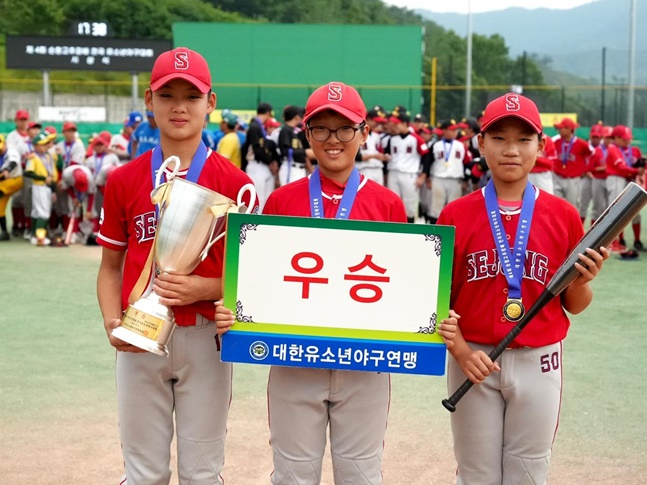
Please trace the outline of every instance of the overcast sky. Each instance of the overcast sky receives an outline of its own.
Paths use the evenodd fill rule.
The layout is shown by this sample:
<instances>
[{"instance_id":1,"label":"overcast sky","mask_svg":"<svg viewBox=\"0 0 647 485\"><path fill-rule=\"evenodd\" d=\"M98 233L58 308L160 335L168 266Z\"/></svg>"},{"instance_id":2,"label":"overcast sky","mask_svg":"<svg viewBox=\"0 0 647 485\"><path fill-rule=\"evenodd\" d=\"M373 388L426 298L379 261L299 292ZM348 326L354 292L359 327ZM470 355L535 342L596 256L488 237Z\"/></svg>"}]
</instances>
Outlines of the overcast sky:
<instances>
[{"instance_id":1,"label":"overcast sky","mask_svg":"<svg viewBox=\"0 0 647 485\"><path fill-rule=\"evenodd\" d=\"M471 0L471 7L472 13L501 10L511 7L522 7L531 9L544 7L554 9L569 9L596 1L598 0ZM470 0L383 0L387 4L413 9L417 8L429 10L439 13L446 12L467 13Z\"/></svg>"}]
</instances>

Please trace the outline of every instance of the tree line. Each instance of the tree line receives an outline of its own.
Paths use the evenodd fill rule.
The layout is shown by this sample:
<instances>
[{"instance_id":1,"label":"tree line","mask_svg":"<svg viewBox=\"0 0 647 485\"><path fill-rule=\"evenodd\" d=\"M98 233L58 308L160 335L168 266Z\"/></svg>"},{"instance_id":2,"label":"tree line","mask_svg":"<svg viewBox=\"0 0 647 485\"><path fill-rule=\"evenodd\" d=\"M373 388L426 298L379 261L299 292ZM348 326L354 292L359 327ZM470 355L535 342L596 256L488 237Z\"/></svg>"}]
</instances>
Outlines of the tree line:
<instances>
[{"instance_id":1,"label":"tree line","mask_svg":"<svg viewBox=\"0 0 647 485\"><path fill-rule=\"evenodd\" d=\"M71 21L105 21L110 25L114 36L118 38L157 39L172 39L172 23L179 22L262 22L285 23L419 25L424 28L423 86L430 86L431 58L437 58L437 86L461 86L466 84L466 37L453 31L448 31L433 21L424 19L411 10L384 4L381 0L113 0L33 0L26 2L0 0L0 7L3 14L0 18L0 33L19 35L68 35ZM512 58L503 38L497 35L488 36L473 34L472 86L474 86L472 105L479 111L495 93L478 89L478 86L500 86L504 89L514 84L539 86L544 84L542 73L535 61L527 56ZM438 116L458 116L462 114L465 101L464 89L440 91L437 100ZM121 74L75 73L87 79L118 79ZM375 46L360 46L367 55L373 55ZM424 106L429 106L430 90L426 89Z\"/></svg>"}]
</instances>

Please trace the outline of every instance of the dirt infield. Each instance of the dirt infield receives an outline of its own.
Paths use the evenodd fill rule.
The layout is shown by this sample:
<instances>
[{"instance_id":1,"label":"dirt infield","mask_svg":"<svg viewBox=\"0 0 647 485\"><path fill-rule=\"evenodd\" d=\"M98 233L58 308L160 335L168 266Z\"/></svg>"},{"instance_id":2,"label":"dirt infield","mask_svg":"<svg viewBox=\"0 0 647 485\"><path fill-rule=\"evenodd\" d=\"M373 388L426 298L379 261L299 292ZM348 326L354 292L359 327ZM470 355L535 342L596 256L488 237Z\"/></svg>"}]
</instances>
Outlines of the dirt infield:
<instances>
[{"instance_id":1,"label":"dirt infield","mask_svg":"<svg viewBox=\"0 0 647 485\"><path fill-rule=\"evenodd\" d=\"M21 241L12 241L0 247L3 262L0 289L5 303L0 319L0 483L15 485L116 485L123 471L118 436L114 382L114 354L103 331L94 291L100 248L75 246L65 249L33 248ZM575 318L565 346L565 373L564 404L551 467L550 483L567 485L602 484L642 485L647 483L647 383L643 375L647 360L644 343L647 331L644 321L644 276L647 272L647 257L631 263L613 260L594 286L596 295L592 308ZM444 378L394 375L392 402L384 456L384 484L453 484L455 471L448 414L439 403L446 395ZM254 485L268 483L272 466L265 392L267 367L237 364L234 373L234 393L230 414L224 475L228 485ZM333 484L329 459L324 464L324 484Z\"/></svg>"}]
</instances>

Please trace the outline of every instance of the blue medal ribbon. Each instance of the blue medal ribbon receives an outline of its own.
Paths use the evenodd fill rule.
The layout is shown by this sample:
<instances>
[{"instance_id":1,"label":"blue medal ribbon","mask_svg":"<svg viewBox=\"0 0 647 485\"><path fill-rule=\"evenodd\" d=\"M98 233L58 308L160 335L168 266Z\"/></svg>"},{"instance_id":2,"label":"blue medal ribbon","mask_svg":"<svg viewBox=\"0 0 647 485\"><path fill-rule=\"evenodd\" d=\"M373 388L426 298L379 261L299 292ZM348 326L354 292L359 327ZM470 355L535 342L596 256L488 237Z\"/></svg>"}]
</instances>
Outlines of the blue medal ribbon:
<instances>
[{"instance_id":1,"label":"blue medal ribbon","mask_svg":"<svg viewBox=\"0 0 647 485\"><path fill-rule=\"evenodd\" d=\"M447 142L444 138L443 140L443 144L444 156L445 161L448 162L451 155L452 149L453 144L454 140L449 141L449 149L447 149Z\"/></svg>"},{"instance_id":2,"label":"blue medal ribbon","mask_svg":"<svg viewBox=\"0 0 647 485\"><path fill-rule=\"evenodd\" d=\"M208 151L204 142L201 141L194 155L190 166L185 178L187 180L197 184L197 183L206 161ZM163 158L161 149L159 145L153 148L151 159L152 186L155 190L156 177L157 173L160 169L163 163ZM155 205L156 215L159 216L157 207Z\"/></svg>"},{"instance_id":3,"label":"blue medal ribbon","mask_svg":"<svg viewBox=\"0 0 647 485\"><path fill-rule=\"evenodd\" d=\"M631 147L623 148L619 147L624 160L627 166L631 168L633 165L633 151Z\"/></svg>"},{"instance_id":4,"label":"blue medal ribbon","mask_svg":"<svg viewBox=\"0 0 647 485\"><path fill-rule=\"evenodd\" d=\"M75 142L73 142L69 145L69 149L66 141L64 144L65 157L64 155L64 166L66 167L70 165L71 159L71 153L73 148L75 144Z\"/></svg>"},{"instance_id":5,"label":"blue medal ribbon","mask_svg":"<svg viewBox=\"0 0 647 485\"><path fill-rule=\"evenodd\" d=\"M100 158L99 158L96 153L94 156L95 160L95 176L99 175L100 171L101 171L103 162L105 155L106 154L101 154Z\"/></svg>"},{"instance_id":6,"label":"blue medal ribbon","mask_svg":"<svg viewBox=\"0 0 647 485\"><path fill-rule=\"evenodd\" d=\"M201 173L206 161L207 155L207 149L205 143L201 141L194 155L190 166L185 178L187 180L197 184ZM151 163L152 185L155 189L155 182L157 173L160 169L163 162L161 147L158 145L153 150L151 158Z\"/></svg>"},{"instance_id":7,"label":"blue medal ribbon","mask_svg":"<svg viewBox=\"0 0 647 485\"><path fill-rule=\"evenodd\" d=\"M342 196L335 218L338 219L348 219L358 191L360 183L360 176L358 171L355 167L350 175ZM316 218L325 218L323 207L323 195L321 185L321 175L317 166L310 177L309 184L309 188L311 212L311 217Z\"/></svg>"},{"instance_id":8,"label":"blue medal ribbon","mask_svg":"<svg viewBox=\"0 0 647 485\"><path fill-rule=\"evenodd\" d=\"M508 297L512 299L521 299L521 289L525 260L525 256L535 204L535 191L532 184L528 182L524 192L518 225L514 245L514 253L511 249L505 234L499 208L496 191L491 179L484 189L485 202L491 229L495 242L501 265L508 284Z\"/></svg>"},{"instance_id":9,"label":"blue medal ribbon","mask_svg":"<svg viewBox=\"0 0 647 485\"><path fill-rule=\"evenodd\" d=\"M567 163L570 159L570 154L573 144L575 140L575 137L573 137L568 144L567 148L562 139L561 150L561 158L564 169Z\"/></svg>"}]
</instances>

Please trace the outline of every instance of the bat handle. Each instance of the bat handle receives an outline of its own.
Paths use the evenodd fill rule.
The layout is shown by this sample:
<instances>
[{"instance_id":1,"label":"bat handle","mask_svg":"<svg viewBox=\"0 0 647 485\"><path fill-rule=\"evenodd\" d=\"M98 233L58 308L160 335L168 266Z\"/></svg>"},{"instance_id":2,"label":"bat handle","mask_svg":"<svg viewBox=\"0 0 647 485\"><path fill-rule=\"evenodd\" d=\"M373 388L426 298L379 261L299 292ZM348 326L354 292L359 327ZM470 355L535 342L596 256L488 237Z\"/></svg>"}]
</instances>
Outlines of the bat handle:
<instances>
[{"instance_id":1,"label":"bat handle","mask_svg":"<svg viewBox=\"0 0 647 485\"><path fill-rule=\"evenodd\" d=\"M456 405L460 400L469 390L474 384L469 380L465 380L465 381L449 398L442 401L443 406L449 411L453 413L456 409Z\"/></svg>"}]
</instances>

